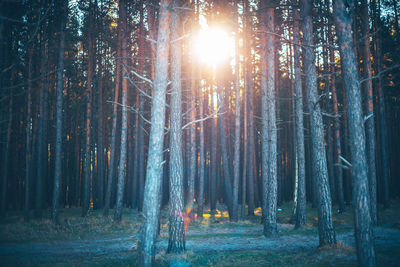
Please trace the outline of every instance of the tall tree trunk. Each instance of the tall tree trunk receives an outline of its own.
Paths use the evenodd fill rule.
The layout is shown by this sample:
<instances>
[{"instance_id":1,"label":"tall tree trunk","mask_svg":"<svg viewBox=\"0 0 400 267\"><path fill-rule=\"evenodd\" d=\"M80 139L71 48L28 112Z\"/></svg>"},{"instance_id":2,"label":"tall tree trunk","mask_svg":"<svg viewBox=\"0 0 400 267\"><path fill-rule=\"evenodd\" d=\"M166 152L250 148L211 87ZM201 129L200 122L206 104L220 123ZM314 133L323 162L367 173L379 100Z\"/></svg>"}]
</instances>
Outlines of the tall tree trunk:
<instances>
[{"instance_id":1,"label":"tall tree trunk","mask_svg":"<svg viewBox=\"0 0 400 267\"><path fill-rule=\"evenodd\" d=\"M338 200L339 212L343 212L345 208L344 198L343 175L343 170L341 164L342 149L341 140L340 122L339 111L339 107L337 94L336 81L335 54L334 48L331 48L329 53L330 59L331 68L330 91L332 94L332 101L334 120L334 124L333 131L334 129L335 150L334 157L335 155L336 173L336 182L337 194ZM329 33L328 31L329 39L329 43L330 47L334 47L334 38L332 28L334 25L333 21L332 16L329 16Z\"/></svg>"},{"instance_id":2,"label":"tall tree trunk","mask_svg":"<svg viewBox=\"0 0 400 267\"><path fill-rule=\"evenodd\" d=\"M315 58L313 48L313 30L311 13L312 9L312 0L302 0L301 10L303 38L303 59L305 71L308 103L310 118L312 152L313 172L317 186L318 208L318 218L319 242L321 246L329 244L336 244L336 235L333 226L332 214L331 197L329 189L328 172L327 168L326 155L324 140L324 130L321 111L318 99L317 79L315 63Z\"/></svg>"},{"instance_id":3,"label":"tall tree trunk","mask_svg":"<svg viewBox=\"0 0 400 267\"><path fill-rule=\"evenodd\" d=\"M112 189L115 172L116 156L115 154L116 150L117 126L117 120L118 118L117 113L117 109L119 97L121 69L121 46L122 38L121 19L121 15L119 14L118 24L117 51L116 65L115 76L116 81L115 85L113 109L112 118L111 141L110 142L110 160L107 181L104 210L103 213L104 216L108 216L110 207L111 205ZM119 13L122 11L120 9Z\"/></svg>"},{"instance_id":4,"label":"tall tree trunk","mask_svg":"<svg viewBox=\"0 0 400 267\"><path fill-rule=\"evenodd\" d=\"M28 52L29 61L28 64L28 73L27 106L27 110L26 133L26 144L25 167L25 190L24 217L25 221L29 221L30 197L30 192L32 177L31 167L32 159L32 117L32 74L33 70L32 69L32 65L33 47L31 47Z\"/></svg>"},{"instance_id":5,"label":"tall tree trunk","mask_svg":"<svg viewBox=\"0 0 400 267\"><path fill-rule=\"evenodd\" d=\"M54 177L53 192L52 207L52 211L51 216L53 223L58 223L58 213L60 194L60 189L61 171L62 165L61 167L62 139L62 132L63 124L62 126L63 117L62 113L63 107L63 82L64 60L65 34L64 30L65 22L65 18L67 13L67 9L63 6L62 8L60 34L60 41L59 54L57 74L57 85L56 92L57 90L56 118L56 148Z\"/></svg>"},{"instance_id":6,"label":"tall tree trunk","mask_svg":"<svg viewBox=\"0 0 400 267\"><path fill-rule=\"evenodd\" d=\"M254 84L252 78L252 72L251 68L250 68L245 78L247 79L248 83L248 93L249 91L248 100L248 112L249 126L248 133L249 131L248 154L248 215L254 215L255 203L255 178L254 174L257 170L257 166L255 160L255 140L254 117L253 105L254 95L254 90L253 86ZM251 57L250 59L250 65L251 67Z\"/></svg>"},{"instance_id":7,"label":"tall tree trunk","mask_svg":"<svg viewBox=\"0 0 400 267\"><path fill-rule=\"evenodd\" d=\"M355 230L355 235L358 261L360 266L376 266L373 230L373 226L370 213L369 192L366 154L365 147L365 141L364 120L362 114L361 98L360 87L353 41L351 33L352 17L346 12L345 0L336 0L334 5L335 15L335 23L339 40L340 49L344 80L346 91L346 100L348 116L349 137L352 166L351 170L353 187L353 202Z\"/></svg>"},{"instance_id":8,"label":"tall tree trunk","mask_svg":"<svg viewBox=\"0 0 400 267\"><path fill-rule=\"evenodd\" d=\"M205 194L204 196L205 180L205 163L206 159L205 150L205 146L204 125L204 121L202 120L199 124L200 129L199 130L199 139L200 137L199 144L199 184L198 203L198 207L197 214L199 218L203 217L204 206L204 202ZM199 90L199 113L203 118L204 116L204 98L203 94L201 90ZM196 74L200 76L198 72Z\"/></svg>"},{"instance_id":9,"label":"tall tree trunk","mask_svg":"<svg viewBox=\"0 0 400 267\"><path fill-rule=\"evenodd\" d=\"M218 140L217 137L217 125L216 127L217 120L213 117L210 122L211 126L211 132L210 163L210 205L211 214L216 214L217 189L217 153L216 149ZM211 86L211 105L210 110L214 111L214 108L216 104L216 100L214 95L218 91L214 88L215 84L215 76L213 82Z\"/></svg>"},{"instance_id":10,"label":"tall tree trunk","mask_svg":"<svg viewBox=\"0 0 400 267\"><path fill-rule=\"evenodd\" d=\"M126 19L127 19L126 12L127 14L126 0L119 0L120 20L121 24L122 58L122 115L121 122L122 122L121 131L120 161L119 161L118 178L117 186L116 207L114 217L114 221L120 222L122 218L123 200L124 195L125 179L126 176L125 171L127 148L128 114L127 108L128 102L128 70L127 49L127 44L128 32Z\"/></svg>"},{"instance_id":11,"label":"tall tree trunk","mask_svg":"<svg viewBox=\"0 0 400 267\"><path fill-rule=\"evenodd\" d=\"M196 163L196 125L197 124L193 123L189 127L188 145L189 165L188 163L189 168L188 173L188 187L187 202L186 204L189 210L192 212L195 195L195 185ZM190 91L188 97L189 104L190 114L190 121L192 122L195 120L196 107L195 106L195 80L191 78ZM194 69L192 66L192 75L194 75Z\"/></svg>"},{"instance_id":12,"label":"tall tree trunk","mask_svg":"<svg viewBox=\"0 0 400 267\"><path fill-rule=\"evenodd\" d=\"M375 16L375 28L376 34L375 38L376 42L376 65L378 76L377 89L376 89L378 101L379 127L381 134L380 142L381 148L382 170L383 192L383 203L385 209L390 207L390 201L389 178L389 155L388 130L386 114L385 101L385 97L383 85L383 76L381 75L382 69L383 60L382 43L382 33L383 23L380 18L380 7L376 7L376 2L374 0L370 2L372 2Z\"/></svg>"},{"instance_id":13,"label":"tall tree trunk","mask_svg":"<svg viewBox=\"0 0 400 267\"><path fill-rule=\"evenodd\" d=\"M143 214L144 220L142 226L142 236L139 251L139 266L151 266L154 259L155 251L155 241L157 233L157 228L159 220L160 210L159 206L161 194L161 187L163 168L163 155L164 137L165 117L166 95L168 68L170 21L169 0L162 0L160 4L158 34L157 43L155 77L153 84L152 109L151 120L151 127L149 145L149 152L147 166L143 206Z\"/></svg>"},{"instance_id":14,"label":"tall tree trunk","mask_svg":"<svg viewBox=\"0 0 400 267\"><path fill-rule=\"evenodd\" d=\"M300 61L300 44L299 31L300 33L299 21L300 17L297 9L293 12L295 12L295 17L293 33L294 51L294 61L295 83L294 85L295 89L295 123L297 161L297 175L298 179L297 188L297 196L296 219L295 227L298 228L306 225L306 199L305 166L305 155L304 136L303 113L303 102L302 83Z\"/></svg>"},{"instance_id":15,"label":"tall tree trunk","mask_svg":"<svg viewBox=\"0 0 400 267\"><path fill-rule=\"evenodd\" d=\"M94 23L93 21L94 17L94 4L90 1L89 12L89 22L88 45L88 69L87 74L86 111L85 134L86 134L85 139L84 169L83 183L82 198L82 217L86 216L89 210L90 206L90 198L91 162L91 128L92 106L92 82L94 66L94 35L93 31Z\"/></svg>"},{"instance_id":16,"label":"tall tree trunk","mask_svg":"<svg viewBox=\"0 0 400 267\"><path fill-rule=\"evenodd\" d=\"M8 168L9 170L9 164L11 141L11 137L13 117L13 92L11 89L9 95L8 119L7 127L7 131L4 150L3 151L2 160L3 168L2 166L1 188L2 192L1 193L1 208L0 212L1 218L4 218L6 213L7 205L8 177L9 173ZM29 215L26 209L24 213L25 220L29 220ZM30 188L25 185L26 189Z\"/></svg>"},{"instance_id":17,"label":"tall tree trunk","mask_svg":"<svg viewBox=\"0 0 400 267\"><path fill-rule=\"evenodd\" d=\"M262 15L262 21L261 57L261 78L262 132L262 139L261 143L262 149L262 167L263 189L263 213L264 235L268 237L277 235L277 224L276 220L277 204L277 138L276 115L275 84L275 64L274 43L275 39L273 34L274 30L274 10L273 1L269 1L268 6L265 2L263 6L265 14Z\"/></svg>"},{"instance_id":18,"label":"tall tree trunk","mask_svg":"<svg viewBox=\"0 0 400 267\"><path fill-rule=\"evenodd\" d=\"M241 115L240 116L241 108L240 90L239 61L239 42L238 37L235 43L236 47L235 60L236 64L235 65L235 80L234 84L235 92L235 122L234 157L233 182L233 192L232 215L232 221L237 221L239 213L238 206L239 190L240 168L240 141L241 137L240 133L241 127L240 123ZM236 21L238 19L236 16ZM238 35L238 32L235 34Z\"/></svg>"},{"instance_id":19,"label":"tall tree trunk","mask_svg":"<svg viewBox=\"0 0 400 267\"><path fill-rule=\"evenodd\" d=\"M44 196L43 192L45 171L45 164L47 164L47 145L47 122L48 118L47 109L48 89L47 80L47 72L48 70L46 60L46 52L45 37L42 37L41 60L41 67L40 67L42 76L41 79L40 97L39 110L40 115L39 120L37 150L37 175L36 180L35 203L35 217L39 218L42 216L43 200Z\"/></svg>"},{"instance_id":20,"label":"tall tree trunk","mask_svg":"<svg viewBox=\"0 0 400 267\"><path fill-rule=\"evenodd\" d=\"M97 188L97 208L103 208L104 202L104 179L105 175L104 150L104 127L103 94L103 63L102 59L104 55L103 54L103 47L101 44L102 38L102 34L103 26L100 19L98 21L99 25L98 25L100 33L99 34L99 39L98 64L98 72L97 95L97 103L98 121L97 144L98 149L97 154Z\"/></svg>"},{"instance_id":21,"label":"tall tree trunk","mask_svg":"<svg viewBox=\"0 0 400 267\"><path fill-rule=\"evenodd\" d=\"M361 13L360 17L361 21L361 35L362 40L360 44L362 50L363 74L365 81L361 83L365 98L365 115L368 119L365 121L366 145L369 189L372 225L377 225L377 196L376 173L375 150L375 120L373 114L373 91L372 84L371 59L369 31L369 22L368 5L367 0L362 0L361 5Z\"/></svg>"},{"instance_id":22,"label":"tall tree trunk","mask_svg":"<svg viewBox=\"0 0 400 267\"><path fill-rule=\"evenodd\" d=\"M225 108L225 88L219 84L218 88L220 92L218 96L218 105L222 114L218 114L218 130L220 145L220 152L222 159L222 163L223 179L224 201L227 206L230 219L232 219L232 207L233 203L232 194L231 173L229 157L228 152L227 140L225 120L225 114L224 116Z\"/></svg>"},{"instance_id":23,"label":"tall tree trunk","mask_svg":"<svg viewBox=\"0 0 400 267\"><path fill-rule=\"evenodd\" d=\"M183 176L182 134L182 122L181 79L181 42L176 42L172 44L171 51L171 78L172 82L170 122L171 127L170 152L170 160L169 164L170 174L170 207L168 252L173 253L182 253L185 249L185 228L184 221L187 215L185 214L184 205ZM171 13L171 39L178 39L181 32L179 9L178 11L177 9ZM180 4L178 0L176 4Z\"/></svg>"}]
</instances>

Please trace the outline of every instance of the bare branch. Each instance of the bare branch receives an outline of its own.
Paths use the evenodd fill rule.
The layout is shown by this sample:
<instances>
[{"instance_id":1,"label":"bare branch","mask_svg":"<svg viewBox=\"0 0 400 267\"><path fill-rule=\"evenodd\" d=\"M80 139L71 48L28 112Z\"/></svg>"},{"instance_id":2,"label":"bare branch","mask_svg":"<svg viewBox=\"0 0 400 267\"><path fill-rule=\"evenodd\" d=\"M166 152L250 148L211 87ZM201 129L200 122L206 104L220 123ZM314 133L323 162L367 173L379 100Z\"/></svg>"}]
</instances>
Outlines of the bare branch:
<instances>
[{"instance_id":1,"label":"bare branch","mask_svg":"<svg viewBox=\"0 0 400 267\"><path fill-rule=\"evenodd\" d=\"M153 82L149 79L139 74L133 70L130 71L137 76L139 78L147 82L152 86L153 86Z\"/></svg>"}]
</instances>

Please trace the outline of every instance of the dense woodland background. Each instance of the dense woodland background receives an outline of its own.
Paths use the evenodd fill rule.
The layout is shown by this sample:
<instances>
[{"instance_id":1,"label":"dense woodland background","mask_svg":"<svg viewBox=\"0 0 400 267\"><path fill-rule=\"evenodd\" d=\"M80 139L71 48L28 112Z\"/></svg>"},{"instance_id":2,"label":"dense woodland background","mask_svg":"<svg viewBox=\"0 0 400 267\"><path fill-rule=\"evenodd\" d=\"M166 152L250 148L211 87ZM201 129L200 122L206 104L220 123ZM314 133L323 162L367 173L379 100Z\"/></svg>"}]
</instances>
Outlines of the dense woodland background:
<instances>
[{"instance_id":1,"label":"dense woodland background","mask_svg":"<svg viewBox=\"0 0 400 267\"><path fill-rule=\"evenodd\" d=\"M184 249L184 222L215 212L217 203L226 203L231 221L242 220L258 207L263 207L264 235L276 235L276 205L295 200L294 221L300 227L305 224L306 201L319 208L320 244L336 244L332 220L332 208L342 211L355 201L355 217L363 218L358 228L372 235L370 227L379 223L378 202L388 208L392 199L400 196L399 118L400 112L400 57L399 4L396 0L322 1L292 0L257 1L249 0L225 1L129 1L123 0L57 1L51 0L5 1L0 2L0 136L1 218L13 210L24 210L25 220L43 217L50 210L55 223L59 208L82 207L82 217L92 209L103 209L106 216L115 207L114 220L121 220L123 207L142 210L145 218L141 261L146 265L154 254L154 241L160 209L171 203L170 251L178 252ZM233 40L235 53L232 57L213 66L197 59L193 47L202 21L224 29ZM360 236L358 246L360 263L366 263L375 255Z\"/></svg>"}]
</instances>

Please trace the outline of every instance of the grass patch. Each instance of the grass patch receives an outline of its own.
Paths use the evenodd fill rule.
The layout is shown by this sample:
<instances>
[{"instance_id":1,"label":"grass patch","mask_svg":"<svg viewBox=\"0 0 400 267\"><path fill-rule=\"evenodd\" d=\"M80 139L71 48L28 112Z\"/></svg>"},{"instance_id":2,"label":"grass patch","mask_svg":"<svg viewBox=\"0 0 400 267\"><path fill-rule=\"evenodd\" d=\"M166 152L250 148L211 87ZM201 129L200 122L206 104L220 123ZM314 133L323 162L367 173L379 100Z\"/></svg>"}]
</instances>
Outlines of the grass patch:
<instances>
[{"instance_id":1,"label":"grass patch","mask_svg":"<svg viewBox=\"0 0 400 267\"><path fill-rule=\"evenodd\" d=\"M129 210L124 210L123 219L120 223L114 222L111 215L106 217L102 215L101 211L90 211L87 216L83 217L80 216L81 209L77 208L63 209L60 213L59 220L59 224L53 224L50 219L50 210L42 213L48 215L40 219L32 219L28 222L23 221L22 213L16 212L8 216L7 219L0 224L0 242L4 243L9 242L15 242L19 243L24 242L44 241L65 240L69 240L90 239L102 237L108 237L127 236L135 234L140 227L141 220L140 215L134 214ZM109 214L113 214L112 209Z\"/></svg>"}]
</instances>

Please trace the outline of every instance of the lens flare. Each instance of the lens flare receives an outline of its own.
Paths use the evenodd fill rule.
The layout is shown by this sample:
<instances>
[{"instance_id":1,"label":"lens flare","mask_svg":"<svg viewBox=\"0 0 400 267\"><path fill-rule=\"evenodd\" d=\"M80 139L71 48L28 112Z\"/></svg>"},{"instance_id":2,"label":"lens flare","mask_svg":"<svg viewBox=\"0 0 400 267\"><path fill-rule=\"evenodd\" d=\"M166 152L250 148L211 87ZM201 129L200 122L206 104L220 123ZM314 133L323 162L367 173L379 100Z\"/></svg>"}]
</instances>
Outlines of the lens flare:
<instances>
[{"instance_id":1,"label":"lens flare","mask_svg":"<svg viewBox=\"0 0 400 267\"><path fill-rule=\"evenodd\" d=\"M229 35L227 31L217 27L205 27L201 29L195 38L194 45L195 54L198 59L203 63L211 65L215 65L228 62L229 58L234 55L234 39Z\"/></svg>"}]
</instances>

